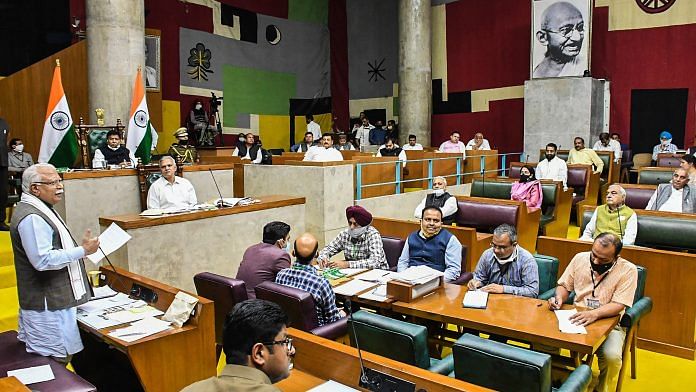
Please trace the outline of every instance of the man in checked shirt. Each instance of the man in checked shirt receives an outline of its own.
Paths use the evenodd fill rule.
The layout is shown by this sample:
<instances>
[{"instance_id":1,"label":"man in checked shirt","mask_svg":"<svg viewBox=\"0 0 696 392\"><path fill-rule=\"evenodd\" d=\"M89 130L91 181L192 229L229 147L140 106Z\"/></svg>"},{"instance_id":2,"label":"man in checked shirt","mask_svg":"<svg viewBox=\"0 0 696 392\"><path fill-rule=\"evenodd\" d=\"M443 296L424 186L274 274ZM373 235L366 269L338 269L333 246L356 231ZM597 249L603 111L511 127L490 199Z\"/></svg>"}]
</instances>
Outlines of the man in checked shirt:
<instances>
[{"instance_id":1,"label":"man in checked shirt","mask_svg":"<svg viewBox=\"0 0 696 392\"><path fill-rule=\"evenodd\" d=\"M318 259L321 266L333 268L362 268L389 269L384 251L380 233L371 225L372 215L361 206L349 206L346 210L346 217L350 228L343 231L332 241L321 250ZM330 260L331 257L341 252L344 252L345 260Z\"/></svg>"}]
</instances>

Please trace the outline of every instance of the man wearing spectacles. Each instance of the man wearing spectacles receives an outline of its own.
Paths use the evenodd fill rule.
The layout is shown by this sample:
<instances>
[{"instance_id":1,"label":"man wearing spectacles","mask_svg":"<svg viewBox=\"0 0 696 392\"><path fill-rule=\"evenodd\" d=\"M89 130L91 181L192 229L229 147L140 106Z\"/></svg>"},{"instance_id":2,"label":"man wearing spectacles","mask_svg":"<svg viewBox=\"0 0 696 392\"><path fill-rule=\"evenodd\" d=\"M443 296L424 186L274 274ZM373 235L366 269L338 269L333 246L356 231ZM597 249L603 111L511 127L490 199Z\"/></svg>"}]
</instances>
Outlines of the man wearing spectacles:
<instances>
[{"instance_id":1,"label":"man wearing spectacles","mask_svg":"<svg viewBox=\"0 0 696 392\"><path fill-rule=\"evenodd\" d=\"M683 213L696 213L696 190L693 186L689 185L689 180L688 172L682 168L677 168L673 174L671 183L663 184L659 184L658 187L651 197L647 205L646 210L650 210Z\"/></svg>"},{"instance_id":2,"label":"man wearing spectacles","mask_svg":"<svg viewBox=\"0 0 696 392\"><path fill-rule=\"evenodd\" d=\"M486 250L481 256L474 272L474 277L468 284L469 291L479 289L489 293L508 294L536 298L539 292L539 280L538 267L532 254L517 244L517 233L515 228L508 224L502 224L494 230L490 249Z\"/></svg>"},{"instance_id":3,"label":"man wearing spectacles","mask_svg":"<svg viewBox=\"0 0 696 392\"><path fill-rule=\"evenodd\" d=\"M227 316L223 326L223 348L226 358L226 365L218 376L194 383L183 389L182 392L217 391L255 392L280 391L273 384L288 377L292 368L292 358L296 353L287 332L288 317L276 303L258 299L250 299L237 304Z\"/></svg>"},{"instance_id":4,"label":"man wearing spectacles","mask_svg":"<svg viewBox=\"0 0 696 392\"><path fill-rule=\"evenodd\" d=\"M548 299L549 310L558 310L568 298L571 292L575 292L574 305L581 308L578 312L570 317L570 321L577 325L586 326L600 319L622 315L626 307L632 307L638 279L637 269L635 265L619 256L623 245L619 236L611 233L601 233L595 239L590 252L583 252L575 255L559 280L554 297ZM622 365L623 344L625 339L626 330L617 324L597 351L598 363L600 371L595 390L602 392L615 390L620 369Z\"/></svg>"},{"instance_id":5,"label":"man wearing spectacles","mask_svg":"<svg viewBox=\"0 0 696 392\"><path fill-rule=\"evenodd\" d=\"M29 166L23 173L21 198L13 214L10 229L17 280L17 289L20 308L18 338L25 343L27 352L51 357L67 365L72 355L83 349L76 318L77 306L88 301L90 297L90 290L84 264L82 258L97 251L100 239L91 236L91 231L87 230L79 247L54 207L61 200L64 191L61 179L54 166L46 163Z\"/></svg>"},{"instance_id":6,"label":"man wearing spectacles","mask_svg":"<svg viewBox=\"0 0 696 392\"><path fill-rule=\"evenodd\" d=\"M573 5L567 2L557 2L546 8L542 15L540 28L536 33L536 37L540 44L547 47L544 59L537 64L533 73L533 78L572 76L582 76L587 67L585 60L581 54L583 41L585 35L583 18L581 12Z\"/></svg>"}]
</instances>

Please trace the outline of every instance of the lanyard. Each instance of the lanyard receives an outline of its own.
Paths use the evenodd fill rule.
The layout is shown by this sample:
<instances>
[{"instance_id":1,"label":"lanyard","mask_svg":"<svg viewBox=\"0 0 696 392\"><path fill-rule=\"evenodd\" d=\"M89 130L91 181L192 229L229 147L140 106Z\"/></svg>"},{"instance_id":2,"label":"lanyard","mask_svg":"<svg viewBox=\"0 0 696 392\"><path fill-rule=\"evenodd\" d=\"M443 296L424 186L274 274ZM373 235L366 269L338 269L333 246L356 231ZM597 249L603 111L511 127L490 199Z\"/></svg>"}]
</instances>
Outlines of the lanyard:
<instances>
[{"instance_id":1,"label":"lanyard","mask_svg":"<svg viewBox=\"0 0 696 392\"><path fill-rule=\"evenodd\" d=\"M592 281L593 286L592 293L592 297L596 299L595 290L605 279L609 274L613 268L613 265L608 271L604 273L599 280L595 283L594 275L594 271L590 266L590 273Z\"/></svg>"}]
</instances>

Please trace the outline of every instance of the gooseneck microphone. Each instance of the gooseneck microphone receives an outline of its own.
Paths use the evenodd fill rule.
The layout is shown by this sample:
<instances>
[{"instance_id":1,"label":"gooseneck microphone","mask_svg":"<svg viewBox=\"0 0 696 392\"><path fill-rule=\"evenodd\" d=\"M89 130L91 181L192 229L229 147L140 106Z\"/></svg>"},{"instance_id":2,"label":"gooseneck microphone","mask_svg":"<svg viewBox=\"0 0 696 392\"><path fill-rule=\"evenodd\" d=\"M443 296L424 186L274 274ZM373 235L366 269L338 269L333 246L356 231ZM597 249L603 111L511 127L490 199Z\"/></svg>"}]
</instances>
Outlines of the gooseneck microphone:
<instances>
[{"instance_id":1,"label":"gooseneck microphone","mask_svg":"<svg viewBox=\"0 0 696 392\"><path fill-rule=\"evenodd\" d=\"M361 372L360 379L360 384L366 388L371 391L378 391L377 387L372 381L366 372L361 353L361 350L359 346L357 332L356 334L355 328L352 309L352 305L350 299L347 299L345 303L345 308L348 314L357 351L358 351L359 360Z\"/></svg>"},{"instance_id":2,"label":"gooseneck microphone","mask_svg":"<svg viewBox=\"0 0 696 392\"><path fill-rule=\"evenodd\" d=\"M216 204L217 207L220 208L224 207L224 203L222 194L214 176L212 169L209 168L209 171L213 180L220 198L218 202Z\"/></svg>"}]
</instances>

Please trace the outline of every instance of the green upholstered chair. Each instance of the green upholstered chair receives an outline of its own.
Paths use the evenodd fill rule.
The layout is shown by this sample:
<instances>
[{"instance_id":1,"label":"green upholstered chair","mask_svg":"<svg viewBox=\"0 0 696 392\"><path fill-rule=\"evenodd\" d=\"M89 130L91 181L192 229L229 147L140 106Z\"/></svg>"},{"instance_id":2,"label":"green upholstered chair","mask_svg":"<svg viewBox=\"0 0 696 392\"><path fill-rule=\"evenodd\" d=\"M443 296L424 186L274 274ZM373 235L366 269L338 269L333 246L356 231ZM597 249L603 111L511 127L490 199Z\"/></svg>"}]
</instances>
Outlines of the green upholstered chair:
<instances>
[{"instance_id":1,"label":"green upholstered chair","mask_svg":"<svg viewBox=\"0 0 696 392\"><path fill-rule=\"evenodd\" d=\"M557 195L556 194L559 188L556 183L542 183L542 202L541 209L542 213L540 217L539 230L542 231L544 226L554 220L554 215L556 199Z\"/></svg>"},{"instance_id":2,"label":"green upholstered chair","mask_svg":"<svg viewBox=\"0 0 696 392\"><path fill-rule=\"evenodd\" d=\"M96 150L101 147L106 145L107 139L107 134L111 129L92 129L89 134L88 138L89 138L88 142L90 150L90 157L93 157Z\"/></svg>"},{"instance_id":3,"label":"green upholstered chair","mask_svg":"<svg viewBox=\"0 0 696 392\"><path fill-rule=\"evenodd\" d=\"M429 357L427 343L428 333L426 327L390 318L361 310L353 314L353 319L348 321L348 328L351 345L356 347L353 326L358 337L358 342L360 349L395 360L445 375L451 374L453 367L452 355L440 360Z\"/></svg>"},{"instance_id":4,"label":"green upholstered chair","mask_svg":"<svg viewBox=\"0 0 696 392\"><path fill-rule=\"evenodd\" d=\"M619 374L617 386L617 392L621 390L626 366L626 359L630 350L631 376L632 380L637 378L636 349L637 337L640 320L652 310L653 303L652 298L644 296L645 287L647 276L647 269L641 266L637 266L638 280L636 290L634 297L633 306L626 310L620 321L620 325L626 329L626 338L624 343L623 354L624 359L621 370Z\"/></svg>"},{"instance_id":5,"label":"green upholstered chair","mask_svg":"<svg viewBox=\"0 0 696 392\"><path fill-rule=\"evenodd\" d=\"M645 167L639 169L638 173L637 184L643 184L656 185L664 183L670 183L674 170L675 169L671 168Z\"/></svg>"},{"instance_id":6,"label":"green upholstered chair","mask_svg":"<svg viewBox=\"0 0 696 392\"><path fill-rule=\"evenodd\" d=\"M549 289L553 293L557 284L558 275L559 261L556 257L537 254L534 255L538 267L539 281L539 291L540 295L549 291Z\"/></svg>"},{"instance_id":7,"label":"green upholstered chair","mask_svg":"<svg viewBox=\"0 0 696 392\"><path fill-rule=\"evenodd\" d=\"M479 179L475 179L472 183L470 196L477 197L482 197L498 199L510 200L511 194L512 182L486 181Z\"/></svg>"},{"instance_id":8,"label":"green upholstered chair","mask_svg":"<svg viewBox=\"0 0 696 392\"><path fill-rule=\"evenodd\" d=\"M465 334L455 342L452 349L454 360L454 377L461 380L491 389L503 391L530 392L571 391L585 391L592 378L591 369L586 365L581 365L571 373L562 386L556 389L551 387L551 355L533 351L482 338L469 334Z\"/></svg>"}]
</instances>

